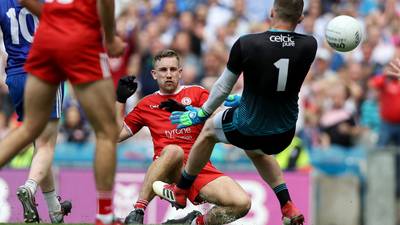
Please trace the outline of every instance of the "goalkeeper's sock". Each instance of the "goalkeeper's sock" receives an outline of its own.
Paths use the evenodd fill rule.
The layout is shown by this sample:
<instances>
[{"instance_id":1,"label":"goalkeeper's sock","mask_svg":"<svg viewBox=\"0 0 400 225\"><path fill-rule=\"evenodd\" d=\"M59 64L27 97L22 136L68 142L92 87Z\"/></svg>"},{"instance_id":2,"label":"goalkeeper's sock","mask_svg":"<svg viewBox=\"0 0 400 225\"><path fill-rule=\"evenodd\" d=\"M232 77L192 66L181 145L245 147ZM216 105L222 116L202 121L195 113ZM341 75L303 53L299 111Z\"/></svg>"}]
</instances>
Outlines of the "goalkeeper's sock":
<instances>
[{"instance_id":1,"label":"goalkeeper's sock","mask_svg":"<svg viewBox=\"0 0 400 225\"><path fill-rule=\"evenodd\" d=\"M185 189L189 189L191 187L195 180L197 176L198 175L192 175L188 174L184 169L181 175L181 178L178 184L177 185L178 188Z\"/></svg>"},{"instance_id":2,"label":"goalkeeper's sock","mask_svg":"<svg viewBox=\"0 0 400 225\"><path fill-rule=\"evenodd\" d=\"M273 188L273 190L277 197L280 203L281 208L289 201L291 201L290 195L287 187L286 183L283 183Z\"/></svg>"},{"instance_id":3,"label":"goalkeeper's sock","mask_svg":"<svg viewBox=\"0 0 400 225\"><path fill-rule=\"evenodd\" d=\"M134 209L139 209L143 210L143 212L145 211L149 203L147 200L143 199L139 199L136 203L135 202Z\"/></svg>"}]
</instances>

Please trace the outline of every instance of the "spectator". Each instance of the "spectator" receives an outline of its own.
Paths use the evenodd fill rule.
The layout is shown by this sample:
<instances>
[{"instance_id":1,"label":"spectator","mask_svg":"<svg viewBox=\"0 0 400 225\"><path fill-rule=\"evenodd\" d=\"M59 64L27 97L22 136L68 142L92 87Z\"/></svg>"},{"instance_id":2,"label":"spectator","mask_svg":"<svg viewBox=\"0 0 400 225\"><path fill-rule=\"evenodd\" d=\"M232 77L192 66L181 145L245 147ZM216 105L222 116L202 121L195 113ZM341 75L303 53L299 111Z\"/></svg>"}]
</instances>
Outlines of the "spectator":
<instances>
[{"instance_id":1,"label":"spectator","mask_svg":"<svg viewBox=\"0 0 400 225\"><path fill-rule=\"evenodd\" d=\"M65 109L65 120L61 128L61 133L63 137L63 138L66 142L75 143L84 143L88 141L90 136L91 132L90 128L87 122L82 115L77 105L71 105Z\"/></svg>"},{"instance_id":2,"label":"spectator","mask_svg":"<svg viewBox=\"0 0 400 225\"><path fill-rule=\"evenodd\" d=\"M336 76L336 73L330 69L331 55L330 51L328 49L324 48L319 48L317 51L315 60L312 67L313 72L315 79L324 79Z\"/></svg>"},{"instance_id":3,"label":"spectator","mask_svg":"<svg viewBox=\"0 0 400 225\"><path fill-rule=\"evenodd\" d=\"M189 11L185 11L180 14L179 19L179 27L180 31L183 31L188 33L190 37L190 51L198 57L201 55L201 35L197 34L195 31L196 26L196 22L193 13Z\"/></svg>"},{"instance_id":4,"label":"spectator","mask_svg":"<svg viewBox=\"0 0 400 225\"><path fill-rule=\"evenodd\" d=\"M338 82L339 83L332 83L331 86L335 86L335 88L330 89L329 92L331 106L324 110L321 117L320 122L321 129L325 136L329 137L329 144L338 145L345 148L349 148L355 146L355 139L359 136L361 132L361 128L356 124L356 119L352 112L346 108L346 101L349 95L349 92L344 85Z\"/></svg>"},{"instance_id":5,"label":"spectator","mask_svg":"<svg viewBox=\"0 0 400 225\"><path fill-rule=\"evenodd\" d=\"M392 68L388 68L388 69L384 74L378 75L374 77L370 80L369 85L373 88L377 90L378 94L378 99L380 110L380 114L382 119L381 126L379 134L379 138L378 145L382 147L391 145L400 146L400 80L400 59L397 58L390 64Z\"/></svg>"}]
</instances>

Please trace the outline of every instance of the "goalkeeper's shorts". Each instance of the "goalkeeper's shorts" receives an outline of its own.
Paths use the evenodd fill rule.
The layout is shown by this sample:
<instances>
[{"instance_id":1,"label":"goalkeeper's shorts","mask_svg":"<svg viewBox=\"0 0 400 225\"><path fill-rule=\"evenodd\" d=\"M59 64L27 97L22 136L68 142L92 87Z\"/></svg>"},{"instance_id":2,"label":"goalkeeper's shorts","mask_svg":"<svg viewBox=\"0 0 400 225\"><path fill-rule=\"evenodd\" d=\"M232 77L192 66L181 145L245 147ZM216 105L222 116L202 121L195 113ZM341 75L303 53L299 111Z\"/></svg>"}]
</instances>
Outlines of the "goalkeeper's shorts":
<instances>
[{"instance_id":1,"label":"goalkeeper's shorts","mask_svg":"<svg viewBox=\"0 0 400 225\"><path fill-rule=\"evenodd\" d=\"M217 137L221 142L228 143L245 150L260 150L266 154L272 155L273 154L278 154L289 146L294 136L295 132L295 127L283 133L269 135L259 136L251 136L243 134L237 129L232 125L234 112L238 108L229 108L224 111L219 112L215 115L214 120L214 124L216 132Z\"/></svg>"}]
</instances>

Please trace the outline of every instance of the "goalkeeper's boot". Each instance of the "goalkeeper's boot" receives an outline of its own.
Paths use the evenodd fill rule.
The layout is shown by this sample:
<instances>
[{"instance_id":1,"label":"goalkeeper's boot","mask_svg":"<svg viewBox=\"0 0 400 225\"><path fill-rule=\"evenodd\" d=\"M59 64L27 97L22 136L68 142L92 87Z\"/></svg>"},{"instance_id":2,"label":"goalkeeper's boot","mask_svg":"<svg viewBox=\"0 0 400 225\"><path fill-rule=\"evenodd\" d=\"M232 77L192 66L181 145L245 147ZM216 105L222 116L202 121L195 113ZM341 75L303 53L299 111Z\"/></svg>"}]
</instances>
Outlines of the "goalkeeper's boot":
<instances>
[{"instance_id":1,"label":"goalkeeper's boot","mask_svg":"<svg viewBox=\"0 0 400 225\"><path fill-rule=\"evenodd\" d=\"M110 223L103 223L100 219L96 219L95 224L96 225L124 225L124 224L123 222L119 220L114 218L112 222Z\"/></svg>"},{"instance_id":2,"label":"goalkeeper's boot","mask_svg":"<svg viewBox=\"0 0 400 225\"><path fill-rule=\"evenodd\" d=\"M178 187L174 184L170 184L160 181L155 181L153 184L153 189L155 193L163 199L164 199L170 202L172 206L176 208L177 209L185 208L186 206L186 201L188 197L189 190L182 189Z\"/></svg>"},{"instance_id":3,"label":"goalkeeper's boot","mask_svg":"<svg viewBox=\"0 0 400 225\"><path fill-rule=\"evenodd\" d=\"M304 217L301 213L291 201L288 201L283 207L281 210L282 212L283 225L303 225L304 223Z\"/></svg>"},{"instance_id":4,"label":"goalkeeper's boot","mask_svg":"<svg viewBox=\"0 0 400 225\"><path fill-rule=\"evenodd\" d=\"M66 200L62 202L60 202L61 207L61 211L57 212L50 212L49 216L51 221L51 223L64 223L64 216L66 216L70 213L72 208L72 204L70 201ZM61 199L58 195L58 200L60 201Z\"/></svg>"},{"instance_id":5,"label":"goalkeeper's boot","mask_svg":"<svg viewBox=\"0 0 400 225\"><path fill-rule=\"evenodd\" d=\"M24 213L24 222L27 223L40 223L40 220L39 215L37 209L37 205L35 201L35 198L33 194L30 190L30 189L24 186L20 186L17 190L17 196L22 205Z\"/></svg>"},{"instance_id":6,"label":"goalkeeper's boot","mask_svg":"<svg viewBox=\"0 0 400 225\"><path fill-rule=\"evenodd\" d=\"M139 224L143 224L144 218L144 213L143 209L136 209L132 211L131 211L127 217L125 219L124 223L127 225Z\"/></svg>"},{"instance_id":7,"label":"goalkeeper's boot","mask_svg":"<svg viewBox=\"0 0 400 225\"><path fill-rule=\"evenodd\" d=\"M162 224L191 224L193 220L194 220L199 216L202 214L198 211L195 210L191 212L184 217L179 219L174 219L168 220L164 223Z\"/></svg>"}]
</instances>

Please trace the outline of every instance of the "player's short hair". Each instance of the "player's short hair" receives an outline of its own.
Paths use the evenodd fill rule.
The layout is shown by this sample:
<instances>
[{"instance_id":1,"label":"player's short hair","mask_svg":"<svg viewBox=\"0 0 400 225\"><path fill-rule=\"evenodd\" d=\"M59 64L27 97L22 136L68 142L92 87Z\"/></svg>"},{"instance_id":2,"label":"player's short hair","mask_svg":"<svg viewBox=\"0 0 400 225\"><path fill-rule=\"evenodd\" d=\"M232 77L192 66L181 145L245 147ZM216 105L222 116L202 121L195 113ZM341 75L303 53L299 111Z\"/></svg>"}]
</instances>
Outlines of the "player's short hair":
<instances>
[{"instance_id":1,"label":"player's short hair","mask_svg":"<svg viewBox=\"0 0 400 225\"><path fill-rule=\"evenodd\" d=\"M175 57L177 59L178 63L179 66L180 64L180 58L176 51L169 49L165 49L167 50L163 50L156 54L153 59L153 64L154 66L156 62L161 60L162 58L171 57Z\"/></svg>"},{"instance_id":2,"label":"player's short hair","mask_svg":"<svg viewBox=\"0 0 400 225\"><path fill-rule=\"evenodd\" d=\"M285 21L294 23L298 23L299 19L302 15L304 3L303 0L275 0L273 6L277 15L277 17Z\"/></svg>"}]
</instances>

